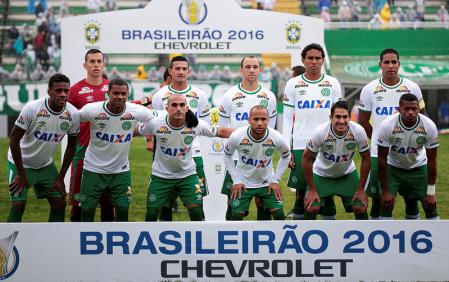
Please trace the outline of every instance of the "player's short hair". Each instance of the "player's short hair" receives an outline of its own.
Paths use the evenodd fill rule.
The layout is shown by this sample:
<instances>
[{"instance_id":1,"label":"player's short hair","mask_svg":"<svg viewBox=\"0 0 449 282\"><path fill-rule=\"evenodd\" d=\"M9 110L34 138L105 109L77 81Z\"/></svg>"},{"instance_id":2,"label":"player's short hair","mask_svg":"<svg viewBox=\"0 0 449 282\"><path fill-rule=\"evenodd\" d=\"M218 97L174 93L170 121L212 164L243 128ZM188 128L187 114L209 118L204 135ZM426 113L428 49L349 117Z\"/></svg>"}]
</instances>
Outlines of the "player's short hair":
<instances>
[{"instance_id":1,"label":"player's short hair","mask_svg":"<svg viewBox=\"0 0 449 282\"><path fill-rule=\"evenodd\" d=\"M296 65L298 66L293 66L291 70L292 70L293 74L291 75L294 77L298 76L304 73L305 73L305 67L300 65Z\"/></svg>"},{"instance_id":2,"label":"player's short hair","mask_svg":"<svg viewBox=\"0 0 449 282\"><path fill-rule=\"evenodd\" d=\"M108 91L112 91L111 90L114 85L126 85L128 91L129 91L129 87L128 83L124 80L120 78L116 78L112 79L109 83L108 87Z\"/></svg>"},{"instance_id":3,"label":"player's short hair","mask_svg":"<svg viewBox=\"0 0 449 282\"><path fill-rule=\"evenodd\" d=\"M253 58L257 59L259 65L260 67L260 62L258 58L255 56L246 56L244 57L243 57L240 63L241 68L243 69L243 64L245 60L245 59L249 58L253 59Z\"/></svg>"},{"instance_id":4,"label":"player's short hair","mask_svg":"<svg viewBox=\"0 0 449 282\"><path fill-rule=\"evenodd\" d=\"M87 59L88 55L92 54L96 54L98 53L102 54L103 60L104 58L104 54L98 49L91 49L87 51L84 58L86 63L87 61Z\"/></svg>"},{"instance_id":5,"label":"player's short hair","mask_svg":"<svg viewBox=\"0 0 449 282\"><path fill-rule=\"evenodd\" d=\"M266 111L268 117L269 113L267 108L260 105L256 105L254 106L250 109L249 115L251 116L252 112L255 110L262 110Z\"/></svg>"},{"instance_id":6,"label":"player's short hair","mask_svg":"<svg viewBox=\"0 0 449 282\"><path fill-rule=\"evenodd\" d=\"M380 62L384 61L383 60L383 56L386 54L394 54L398 57L397 58L399 62L399 55L398 51L392 48L389 48L385 49L381 52L380 57Z\"/></svg>"},{"instance_id":7,"label":"player's short hair","mask_svg":"<svg viewBox=\"0 0 449 282\"><path fill-rule=\"evenodd\" d=\"M347 110L349 115L351 114L350 112L348 103L344 100L340 100L338 101L332 105L331 110L331 116L333 116L335 111L335 109L343 109Z\"/></svg>"},{"instance_id":8,"label":"player's short hair","mask_svg":"<svg viewBox=\"0 0 449 282\"><path fill-rule=\"evenodd\" d=\"M189 67L189 63L186 57L182 56L178 55L180 56L176 56L171 59L170 63L169 68L172 68L175 61L176 62L180 62L178 61L185 62L188 64Z\"/></svg>"},{"instance_id":9,"label":"player's short hair","mask_svg":"<svg viewBox=\"0 0 449 282\"><path fill-rule=\"evenodd\" d=\"M164 82L167 81L168 78L171 77L170 72L169 74L169 69L167 69L169 68L165 69L163 76L163 80Z\"/></svg>"},{"instance_id":10,"label":"player's short hair","mask_svg":"<svg viewBox=\"0 0 449 282\"><path fill-rule=\"evenodd\" d=\"M414 96L416 95L410 93L406 93L406 94L401 95L399 102L399 106L400 105L404 102L412 102L417 101L415 102L419 103L417 96Z\"/></svg>"},{"instance_id":11,"label":"player's short hair","mask_svg":"<svg viewBox=\"0 0 449 282\"><path fill-rule=\"evenodd\" d=\"M54 83L61 82L65 82L70 84L70 80L66 75L59 73L57 73L50 77L48 84L48 88L51 89L53 87Z\"/></svg>"},{"instance_id":12,"label":"player's short hair","mask_svg":"<svg viewBox=\"0 0 449 282\"><path fill-rule=\"evenodd\" d=\"M316 43L312 43L308 45L302 50L301 55L302 59L305 59L306 57L306 53L312 49L320 51L323 59L325 58L325 54L324 50L322 46Z\"/></svg>"}]
</instances>

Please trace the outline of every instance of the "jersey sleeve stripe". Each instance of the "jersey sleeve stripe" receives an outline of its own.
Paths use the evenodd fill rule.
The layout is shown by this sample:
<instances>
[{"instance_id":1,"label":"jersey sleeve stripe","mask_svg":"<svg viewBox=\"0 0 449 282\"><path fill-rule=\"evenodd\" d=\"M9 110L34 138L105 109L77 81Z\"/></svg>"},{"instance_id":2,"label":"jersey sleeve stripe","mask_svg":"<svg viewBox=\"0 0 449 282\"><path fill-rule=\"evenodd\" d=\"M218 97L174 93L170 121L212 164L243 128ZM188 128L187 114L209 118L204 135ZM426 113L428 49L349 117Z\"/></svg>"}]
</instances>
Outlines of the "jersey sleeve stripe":
<instances>
[{"instance_id":1,"label":"jersey sleeve stripe","mask_svg":"<svg viewBox=\"0 0 449 282\"><path fill-rule=\"evenodd\" d=\"M294 105L290 105L285 103L282 105L290 107L294 107Z\"/></svg>"}]
</instances>

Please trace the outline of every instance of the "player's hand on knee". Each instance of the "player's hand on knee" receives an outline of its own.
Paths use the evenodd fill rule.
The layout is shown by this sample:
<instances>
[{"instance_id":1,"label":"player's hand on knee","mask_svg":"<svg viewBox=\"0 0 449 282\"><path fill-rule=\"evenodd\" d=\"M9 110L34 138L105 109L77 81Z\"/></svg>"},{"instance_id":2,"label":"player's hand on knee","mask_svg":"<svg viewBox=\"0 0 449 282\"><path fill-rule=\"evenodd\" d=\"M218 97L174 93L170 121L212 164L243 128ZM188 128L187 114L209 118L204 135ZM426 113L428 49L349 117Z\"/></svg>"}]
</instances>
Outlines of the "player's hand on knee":
<instances>
[{"instance_id":1,"label":"player's hand on knee","mask_svg":"<svg viewBox=\"0 0 449 282\"><path fill-rule=\"evenodd\" d=\"M270 183L268 187L268 190L269 194L274 193L275 197L278 201L282 201L283 197L282 196L282 192L279 184L277 183Z\"/></svg>"},{"instance_id":2,"label":"player's hand on knee","mask_svg":"<svg viewBox=\"0 0 449 282\"><path fill-rule=\"evenodd\" d=\"M288 165L288 168L292 169L296 168L295 167L294 157L293 154L290 154L290 157L291 155L290 161Z\"/></svg>"},{"instance_id":3,"label":"player's hand on knee","mask_svg":"<svg viewBox=\"0 0 449 282\"><path fill-rule=\"evenodd\" d=\"M310 212L314 212L315 209L316 211L317 212L318 212L320 207L318 206L312 206L314 202L320 203L320 198L316 190L308 190L304 198L304 205L306 210Z\"/></svg>"},{"instance_id":4,"label":"player's hand on knee","mask_svg":"<svg viewBox=\"0 0 449 282\"><path fill-rule=\"evenodd\" d=\"M435 195L426 195L426 197L424 199L424 207L425 207L427 211L434 211L436 208L436 199Z\"/></svg>"},{"instance_id":5,"label":"player's hand on knee","mask_svg":"<svg viewBox=\"0 0 449 282\"><path fill-rule=\"evenodd\" d=\"M64 181L65 180L61 179L58 177L53 184L53 186L51 190L50 189L50 193L52 193L58 190L61 195L63 199L64 198L66 197L66 193Z\"/></svg>"},{"instance_id":6,"label":"player's hand on knee","mask_svg":"<svg viewBox=\"0 0 449 282\"><path fill-rule=\"evenodd\" d=\"M242 190L246 191L245 185L242 183L238 183L240 184L234 184L231 189L231 199L233 200L238 198L239 200L241 197Z\"/></svg>"},{"instance_id":7,"label":"player's hand on knee","mask_svg":"<svg viewBox=\"0 0 449 282\"><path fill-rule=\"evenodd\" d=\"M366 193L364 190L360 190L358 189L355 193L352 199L352 201L360 201L363 205L366 210L368 207L368 201Z\"/></svg>"},{"instance_id":8,"label":"player's hand on knee","mask_svg":"<svg viewBox=\"0 0 449 282\"><path fill-rule=\"evenodd\" d=\"M366 213L367 211L367 206L354 206L352 207L354 212L354 213L359 214Z\"/></svg>"},{"instance_id":9,"label":"player's hand on knee","mask_svg":"<svg viewBox=\"0 0 449 282\"><path fill-rule=\"evenodd\" d=\"M394 206L395 198L393 194L392 194L388 191L382 193L382 201L381 199L382 204L385 209L392 209Z\"/></svg>"},{"instance_id":10,"label":"player's hand on knee","mask_svg":"<svg viewBox=\"0 0 449 282\"><path fill-rule=\"evenodd\" d=\"M21 193L24 188L27 187L27 181L26 176L21 176L17 175L14 179L9 185L9 191L10 195L13 195Z\"/></svg>"}]
</instances>

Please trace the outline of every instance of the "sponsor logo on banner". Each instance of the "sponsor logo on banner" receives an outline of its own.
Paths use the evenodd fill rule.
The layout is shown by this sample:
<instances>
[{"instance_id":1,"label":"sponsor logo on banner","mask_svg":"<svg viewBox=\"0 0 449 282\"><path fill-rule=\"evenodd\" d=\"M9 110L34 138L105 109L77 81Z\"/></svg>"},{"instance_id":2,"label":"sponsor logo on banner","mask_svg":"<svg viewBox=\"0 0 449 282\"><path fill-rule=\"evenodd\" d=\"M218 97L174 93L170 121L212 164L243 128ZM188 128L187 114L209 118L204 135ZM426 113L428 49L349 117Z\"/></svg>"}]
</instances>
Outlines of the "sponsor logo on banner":
<instances>
[{"instance_id":1,"label":"sponsor logo on banner","mask_svg":"<svg viewBox=\"0 0 449 282\"><path fill-rule=\"evenodd\" d=\"M185 24L190 25L192 26L201 24L206 18L207 16L207 11L208 13L207 7L203 0L182 0L182 2L179 7L179 15L181 19Z\"/></svg>"},{"instance_id":2,"label":"sponsor logo on banner","mask_svg":"<svg viewBox=\"0 0 449 282\"><path fill-rule=\"evenodd\" d=\"M0 239L0 280L4 280L10 278L17 270L19 266L19 254L18 250L14 244L17 238L19 232L15 231L10 235L6 238Z\"/></svg>"},{"instance_id":3,"label":"sponsor logo on banner","mask_svg":"<svg viewBox=\"0 0 449 282\"><path fill-rule=\"evenodd\" d=\"M86 41L90 44L90 48L92 47L99 42L100 38L101 30L101 25L96 21L92 20L87 22L84 26L84 37Z\"/></svg>"},{"instance_id":4,"label":"sponsor logo on banner","mask_svg":"<svg viewBox=\"0 0 449 282\"><path fill-rule=\"evenodd\" d=\"M301 30L302 28L298 21L289 21L286 25L285 31L286 39L288 43L294 45L298 43L300 41L301 37ZM293 46L289 45L291 46L287 46L287 49L297 49L300 47L298 46Z\"/></svg>"}]
</instances>

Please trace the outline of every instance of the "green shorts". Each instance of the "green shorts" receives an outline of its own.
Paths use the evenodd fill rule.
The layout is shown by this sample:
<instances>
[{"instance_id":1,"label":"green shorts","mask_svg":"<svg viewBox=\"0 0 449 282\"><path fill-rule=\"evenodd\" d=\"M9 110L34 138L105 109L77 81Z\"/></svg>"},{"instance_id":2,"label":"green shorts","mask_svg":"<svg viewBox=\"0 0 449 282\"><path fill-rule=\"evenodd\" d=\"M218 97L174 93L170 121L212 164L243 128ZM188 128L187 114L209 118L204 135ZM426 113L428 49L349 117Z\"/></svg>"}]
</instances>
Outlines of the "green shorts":
<instances>
[{"instance_id":1,"label":"green shorts","mask_svg":"<svg viewBox=\"0 0 449 282\"><path fill-rule=\"evenodd\" d=\"M221 194L227 195L228 197L229 198L233 184L233 181L231 176L227 170L226 171L226 172L222 187L221 192ZM236 159L234 162L235 166L237 163Z\"/></svg>"},{"instance_id":2,"label":"green shorts","mask_svg":"<svg viewBox=\"0 0 449 282\"><path fill-rule=\"evenodd\" d=\"M351 201L356 191L359 184L359 178L358 174L355 169L353 172L337 178L332 178L320 176L314 173L313 178L317 191L320 197L320 203L315 202L314 206L321 205L319 206L324 206L325 198L333 196L337 196L341 197L343 205L344 205L346 212L352 212L352 206L364 206L359 200Z\"/></svg>"},{"instance_id":3,"label":"green shorts","mask_svg":"<svg viewBox=\"0 0 449 282\"><path fill-rule=\"evenodd\" d=\"M403 198L420 200L424 199L427 194L428 179L427 174L427 165L425 165L409 170L404 169L395 167L391 165L388 165L387 179L388 183L388 188L389 192L396 196L398 192Z\"/></svg>"},{"instance_id":4,"label":"green shorts","mask_svg":"<svg viewBox=\"0 0 449 282\"><path fill-rule=\"evenodd\" d=\"M131 200L131 175L130 171L113 174L104 174L92 172L84 169L81 182L81 190L79 195L80 207L89 209L96 208L100 199L100 198L104 191L108 191L113 205L117 207L129 207Z\"/></svg>"},{"instance_id":5,"label":"green shorts","mask_svg":"<svg viewBox=\"0 0 449 282\"><path fill-rule=\"evenodd\" d=\"M295 168L290 170L290 174L287 185L289 187L300 190L305 191L307 187L307 183L306 183L301 163L304 150L293 150L292 152L294 159L295 164Z\"/></svg>"},{"instance_id":6,"label":"green shorts","mask_svg":"<svg viewBox=\"0 0 449 282\"><path fill-rule=\"evenodd\" d=\"M264 208L275 209L280 209L284 207L282 201L278 201L275 197L274 193L268 193L268 187L262 187L260 188L247 188L246 191L242 190L241 198L239 199L230 200L230 205L233 212L238 212L243 213L248 212L251 201L253 197L257 197L261 199L263 203Z\"/></svg>"},{"instance_id":7,"label":"green shorts","mask_svg":"<svg viewBox=\"0 0 449 282\"><path fill-rule=\"evenodd\" d=\"M373 198L380 198L381 196L381 188L379 180L378 171L377 157L371 157L371 166L369 180L369 184L366 190L367 195Z\"/></svg>"},{"instance_id":8,"label":"green shorts","mask_svg":"<svg viewBox=\"0 0 449 282\"><path fill-rule=\"evenodd\" d=\"M59 191L55 190L56 191L51 192L54 182L58 175L58 172L54 163L48 165L39 169L25 168L25 173L27 180L28 186L24 189L18 194L10 195L10 199L12 202L19 201L26 201L28 196L28 188L30 187L34 187L36 196L39 199L51 197L58 198L62 197ZM9 184L13 181L17 174L17 170L15 164L9 161L8 160L7 167L8 182Z\"/></svg>"},{"instance_id":9,"label":"green shorts","mask_svg":"<svg viewBox=\"0 0 449 282\"><path fill-rule=\"evenodd\" d=\"M160 208L168 205L168 202L174 190L180 197L185 206L186 205L195 204L202 205L203 202L202 197L199 178L196 174L180 179L167 179L152 175L151 177L148 189L147 202L147 207Z\"/></svg>"}]
</instances>

